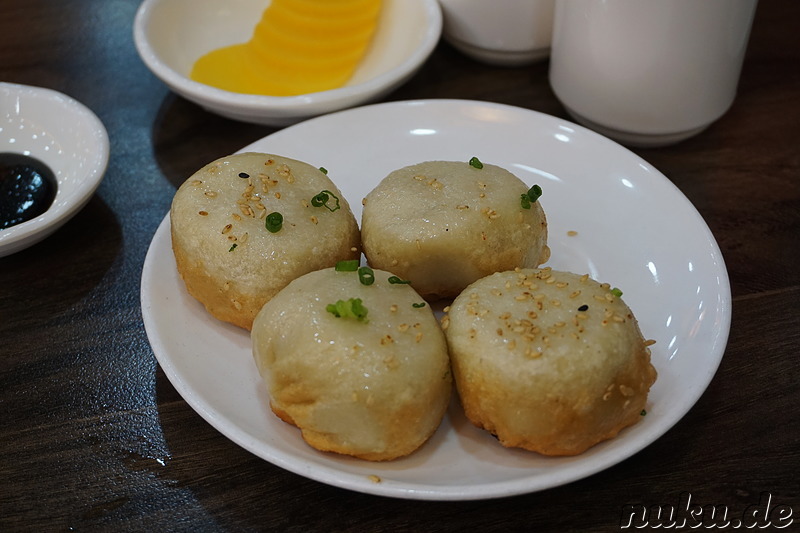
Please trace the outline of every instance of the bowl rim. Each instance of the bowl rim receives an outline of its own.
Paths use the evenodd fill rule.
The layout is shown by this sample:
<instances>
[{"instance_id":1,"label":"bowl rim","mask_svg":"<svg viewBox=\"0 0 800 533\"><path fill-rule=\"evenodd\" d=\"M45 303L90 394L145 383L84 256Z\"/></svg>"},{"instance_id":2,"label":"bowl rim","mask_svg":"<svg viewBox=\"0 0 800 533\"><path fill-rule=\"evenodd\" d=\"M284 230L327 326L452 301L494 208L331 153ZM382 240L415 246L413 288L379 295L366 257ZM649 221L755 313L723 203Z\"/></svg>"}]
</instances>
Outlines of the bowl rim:
<instances>
[{"instance_id":1,"label":"bowl rim","mask_svg":"<svg viewBox=\"0 0 800 533\"><path fill-rule=\"evenodd\" d=\"M442 33L443 17L438 0L414 0L423 7L428 23L425 28L422 41L404 60L401 64L389 71L359 83L329 90L293 96L272 96L231 92L194 81L178 72L161 59L148 38L147 29L154 9L166 0L144 0L138 9L134 21L133 29L135 46L142 60L153 73L171 88L218 106L270 109L277 111L288 111L310 106L321 106L347 100L359 96L369 96L407 77L425 61L438 43ZM411 0L394 0L406 2Z\"/></svg>"},{"instance_id":2,"label":"bowl rim","mask_svg":"<svg viewBox=\"0 0 800 533\"><path fill-rule=\"evenodd\" d=\"M110 142L106 128L97 115L88 107L74 98L53 89L16 83L0 81L0 93L9 96L25 97L29 99L54 102L65 109L71 109L86 125L91 134L82 140L93 144L92 151L97 157L93 158L90 165L77 175L73 185L62 203L53 205L39 216L21 223L0 230L0 258L12 254L38 242L51 234L79 211L90 199L101 183L108 165L110 154ZM54 167L59 191L65 182L58 170ZM56 123L62 120L60 116L54 116L52 123ZM36 153L30 152L31 156L38 157Z\"/></svg>"}]
</instances>

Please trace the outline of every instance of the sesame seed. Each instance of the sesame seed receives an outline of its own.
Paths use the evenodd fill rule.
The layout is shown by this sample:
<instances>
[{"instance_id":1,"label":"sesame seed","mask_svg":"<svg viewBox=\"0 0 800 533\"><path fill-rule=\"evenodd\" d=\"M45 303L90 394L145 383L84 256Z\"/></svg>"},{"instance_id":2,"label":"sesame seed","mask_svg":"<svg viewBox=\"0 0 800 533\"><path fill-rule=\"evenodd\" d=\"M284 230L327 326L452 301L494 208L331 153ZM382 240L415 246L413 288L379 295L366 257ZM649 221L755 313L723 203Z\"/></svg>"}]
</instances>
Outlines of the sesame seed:
<instances>
[{"instance_id":1,"label":"sesame seed","mask_svg":"<svg viewBox=\"0 0 800 533\"><path fill-rule=\"evenodd\" d=\"M568 232L567 230L567 235L570 236L574 236L578 235L578 232L573 230L569 230Z\"/></svg>"},{"instance_id":2,"label":"sesame seed","mask_svg":"<svg viewBox=\"0 0 800 533\"><path fill-rule=\"evenodd\" d=\"M311 216L310 219L313 224L318 224L318 220L316 216Z\"/></svg>"},{"instance_id":3,"label":"sesame seed","mask_svg":"<svg viewBox=\"0 0 800 533\"><path fill-rule=\"evenodd\" d=\"M232 224L227 224L222 230L221 234L226 234L230 232L232 229Z\"/></svg>"},{"instance_id":4,"label":"sesame seed","mask_svg":"<svg viewBox=\"0 0 800 533\"><path fill-rule=\"evenodd\" d=\"M213 198L217 196L217 192L211 191L206 191L204 194L206 197Z\"/></svg>"},{"instance_id":5,"label":"sesame seed","mask_svg":"<svg viewBox=\"0 0 800 533\"><path fill-rule=\"evenodd\" d=\"M650 346L656 343L656 340L652 339L649 339L644 342L645 347Z\"/></svg>"},{"instance_id":6,"label":"sesame seed","mask_svg":"<svg viewBox=\"0 0 800 533\"><path fill-rule=\"evenodd\" d=\"M577 290L573 292L569 295L569 298L575 298L581 294L581 291L579 290Z\"/></svg>"},{"instance_id":7,"label":"sesame seed","mask_svg":"<svg viewBox=\"0 0 800 533\"><path fill-rule=\"evenodd\" d=\"M208 212L206 211L202 211L202 210L197 213L201 216L208 216Z\"/></svg>"}]
</instances>

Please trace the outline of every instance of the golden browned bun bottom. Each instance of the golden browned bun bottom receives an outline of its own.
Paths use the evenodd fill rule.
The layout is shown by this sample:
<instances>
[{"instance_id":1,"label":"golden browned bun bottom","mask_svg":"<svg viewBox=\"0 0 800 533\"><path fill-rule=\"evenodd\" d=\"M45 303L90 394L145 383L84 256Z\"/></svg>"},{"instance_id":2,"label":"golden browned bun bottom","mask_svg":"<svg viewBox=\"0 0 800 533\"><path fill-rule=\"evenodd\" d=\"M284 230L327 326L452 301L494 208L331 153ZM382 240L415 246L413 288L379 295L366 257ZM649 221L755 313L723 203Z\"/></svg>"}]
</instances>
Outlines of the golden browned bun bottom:
<instances>
[{"instance_id":1,"label":"golden browned bun bottom","mask_svg":"<svg viewBox=\"0 0 800 533\"><path fill-rule=\"evenodd\" d=\"M360 236L356 220L347 202L333 182L320 170L306 163L271 154L243 153L222 158L203 167L181 185L174 197L170 213L172 244L178 270L190 294L204 305L210 314L219 319L250 330L254 318L265 302L294 279L308 272L333 265L338 261L360 257ZM282 229L273 233L267 229L266 218L275 211L283 216ZM323 191L329 192L327 203L315 207L310 200Z\"/></svg>"},{"instance_id":2,"label":"golden browned bun bottom","mask_svg":"<svg viewBox=\"0 0 800 533\"><path fill-rule=\"evenodd\" d=\"M489 274L519 267L535 267L547 261L550 251L547 245L547 223L540 201L533 202L527 209L522 206L521 196L527 193L529 187L512 173L500 167L484 163L480 170L466 162L430 161L399 169L389 174L365 199L362 221L362 235L364 252L370 264L410 280L421 295L431 299L456 297L468 284Z\"/></svg>"},{"instance_id":3,"label":"golden browned bun bottom","mask_svg":"<svg viewBox=\"0 0 800 533\"><path fill-rule=\"evenodd\" d=\"M615 437L621 429L640 421L650 388L656 379L656 372L650 361L650 352L631 310L607 284L601 284L585 276L546 269L524 269L491 275L472 284L452 303L444 323L457 390L466 414L473 424L494 434L504 446L522 448L548 455L576 455L605 440Z\"/></svg>"},{"instance_id":4,"label":"golden browned bun bottom","mask_svg":"<svg viewBox=\"0 0 800 533\"><path fill-rule=\"evenodd\" d=\"M281 419L298 427L305 441L317 450L348 455L371 461L386 461L410 454L427 441L441 423L451 395L452 380L444 335L430 307L418 307L423 300L409 285L388 283L389 273L375 269L373 285L361 284L357 272L338 272L331 268L307 274L293 281L265 305L256 318L251 333L256 364L269 392L271 410ZM348 315L350 299L359 299L367 315Z\"/></svg>"}]
</instances>

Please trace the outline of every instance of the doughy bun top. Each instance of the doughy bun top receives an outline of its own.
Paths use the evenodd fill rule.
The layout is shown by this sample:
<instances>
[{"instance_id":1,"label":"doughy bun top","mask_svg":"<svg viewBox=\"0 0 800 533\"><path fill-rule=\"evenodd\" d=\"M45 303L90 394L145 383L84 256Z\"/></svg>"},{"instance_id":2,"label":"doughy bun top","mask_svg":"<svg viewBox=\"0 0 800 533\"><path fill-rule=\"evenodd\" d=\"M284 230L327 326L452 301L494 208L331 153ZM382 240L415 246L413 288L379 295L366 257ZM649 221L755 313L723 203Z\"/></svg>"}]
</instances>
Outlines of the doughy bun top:
<instances>
[{"instance_id":1,"label":"doughy bun top","mask_svg":"<svg viewBox=\"0 0 800 533\"><path fill-rule=\"evenodd\" d=\"M386 460L409 454L427 440L439 424L448 403L452 382L445 338L432 311L409 285L389 283L390 273L374 270L374 284L363 285L356 272L338 272L330 268L307 274L291 283L264 306L254 322L252 336L256 364L269 389L271 407L278 416L300 428L306 441L317 449L352 455L371 460Z\"/></svg>"},{"instance_id":2,"label":"doughy bun top","mask_svg":"<svg viewBox=\"0 0 800 533\"><path fill-rule=\"evenodd\" d=\"M265 301L292 280L307 272L332 265L338 260L359 256L360 237L356 220L345 198L327 175L310 164L271 154L243 153L222 158L203 167L181 185L175 195L171 209L173 247L180 272L190 292L219 318L249 328L253 318ZM278 231L270 231L267 223L270 213L280 213L283 222ZM312 199L322 191L327 191L327 201L322 205L312 205ZM243 308L245 317L237 316Z\"/></svg>"},{"instance_id":3,"label":"doughy bun top","mask_svg":"<svg viewBox=\"0 0 800 533\"><path fill-rule=\"evenodd\" d=\"M546 218L540 201L521 201L530 188L522 180L504 168L486 163L478 168L466 162L448 161L428 161L395 170L383 179L366 197L363 211L362 228L364 250L370 264L396 273L411 280L419 293L429 298L454 297L470 283L491 273L521 267L536 267L549 259Z\"/></svg>"}]
</instances>

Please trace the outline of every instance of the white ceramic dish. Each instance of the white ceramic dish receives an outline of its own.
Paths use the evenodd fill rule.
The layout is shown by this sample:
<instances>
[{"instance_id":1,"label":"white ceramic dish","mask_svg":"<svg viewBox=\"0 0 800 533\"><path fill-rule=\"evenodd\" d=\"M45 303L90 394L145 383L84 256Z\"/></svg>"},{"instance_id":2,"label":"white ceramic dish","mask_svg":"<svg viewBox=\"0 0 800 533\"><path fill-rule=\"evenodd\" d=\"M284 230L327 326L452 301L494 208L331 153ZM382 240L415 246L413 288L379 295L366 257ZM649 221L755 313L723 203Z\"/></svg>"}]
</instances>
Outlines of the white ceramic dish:
<instances>
[{"instance_id":1,"label":"white ceramic dish","mask_svg":"<svg viewBox=\"0 0 800 533\"><path fill-rule=\"evenodd\" d=\"M473 156L509 168L528 183L540 183L544 192L541 201L549 220L551 267L589 274L622 289L626 301L636 313L645 336L658 341L651 349L659 377L651 392L647 415L636 425L578 457L550 458L523 451L502 448L494 438L469 424L454 401L441 427L429 442L409 457L386 463L373 463L317 452L304 444L297 430L272 415L267 405L268 395L252 360L249 333L214 320L187 294L176 270L171 250L168 216L157 230L144 264L141 295L144 321L155 355L170 380L186 401L223 434L251 452L283 468L318 481L363 492L410 499L461 500L499 497L541 490L588 476L627 458L660 437L692 407L715 374L727 341L731 310L728 277L719 248L705 223L689 201L658 171L621 146L575 124L535 112L497 104L449 100L432 100L373 105L320 117L273 134L242 150L278 153L327 168L360 219L360 199L389 172L406 165L433 159L466 160Z\"/></svg>"},{"instance_id":2,"label":"white ceramic dish","mask_svg":"<svg viewBox=\"0 0 800 533\"><path fill-rule=\"evenodd\" d=\"M35 218L0 231L0 257L11 254L39 242L60 227L87 203L102 180L109 159L109 139L104 125L92 111L75 99L50 89L0 82L0 151L28 155L46 164L55 174L57 181L57 192L54 202L47 211Z\"/></svg>"},{"instance_id":3,"label":"white ceramic dish","mask_svg":"<svg viewBox=\"0 0 800 533\"><path fill-rule=\"evenodd\" d=\"M493 65L516 67L533 63L549 57L551 43L555 0L494 0L490 2L483 0L439 0L443 13L443 37L458 50L471 58Z\"/></svg>"},{"instance_id":4,"label":"white ceramic dish","mask_svg":"<svg viewBox=\"0 0 800 533\"><path fill-rule=\"evenodd\" d=\"M442 27L441 10L437 0L385 0L375 37L369 51L351 80L343 88L289 97L277 97L232 93L193 81L188 76L194 62L205 53L222 46L246 42L270 0L231 0L224 2L213 0L144 0L137 13L134 24L134 40L140 56L149 69L175 92L212 112L237 120L276 126L286 125L314 116L359 105L385 95L405 82L419 69L438 43Z\"/></svg>"}]
</instances>

